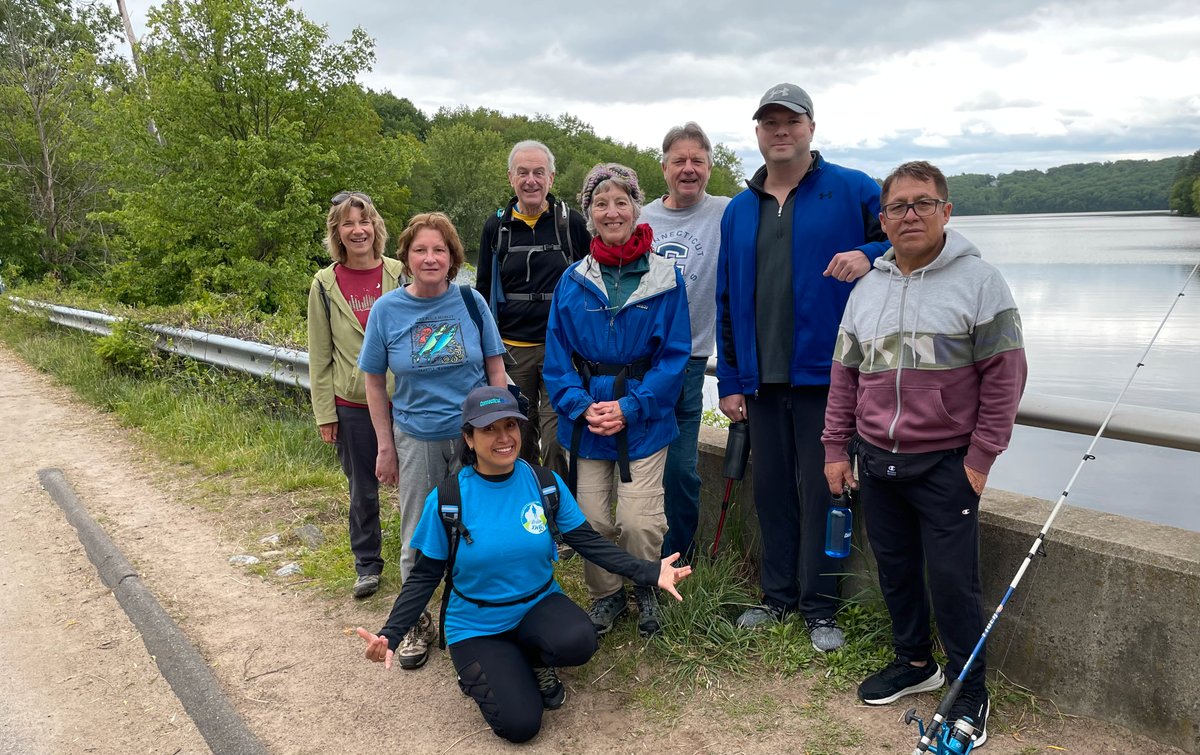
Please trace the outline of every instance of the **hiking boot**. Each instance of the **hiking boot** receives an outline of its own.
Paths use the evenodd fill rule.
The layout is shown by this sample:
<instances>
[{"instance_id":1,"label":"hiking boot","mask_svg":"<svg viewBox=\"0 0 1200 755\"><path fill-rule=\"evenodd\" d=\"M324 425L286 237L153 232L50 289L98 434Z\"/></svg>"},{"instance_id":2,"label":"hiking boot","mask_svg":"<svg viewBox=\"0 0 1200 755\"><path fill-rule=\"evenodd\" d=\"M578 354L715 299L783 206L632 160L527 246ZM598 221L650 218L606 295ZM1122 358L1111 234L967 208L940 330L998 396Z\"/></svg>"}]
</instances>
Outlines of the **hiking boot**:
<instances>
[{"instance_id":1,"label":"hiking boot","mask_svg":"<svg viewBox=\"0 0 1200 755\"><path fill-rule=\"evenodd\" d=\"M819 652L829 652L841 648L845 643L844 634L833 617L805 620L810 635L812 647Z\"/></svg>"},{"instance_id":2,"label":"hiking boot","mask_svg":"<svg viewBox=\"0 0 1200 755\"><path fill-rule=\"evenodd\" d=\"M643 637L649 637L659 632L661 628L661 616L654 587L635 587L635 597L639 613L638 624L639 634Z\"/></svg>"},{"instance_id":3,"label":"hiking boot","mask_svg":"<svg viewBox=\"0 0 1200 755\"><path fill-rule=\"evenodd\" d=\"M623 587L615 593L593 601L587 612L596 632L597 636L602 636L611 630L616 619L627 612L626 594Z\"/></svg>"},{"instance_id":4,"label":"hiking boot","mask_svg":"<svg viewBox=\"0 0 1200 755\"><path fill-rule=\"evenodd\" d=\"M944 684L945 680L940 667L934 662L930 661L923 667L912 666L909 662L897 659L888 666L864 680L858 687L858 696L863 702L872 705L881 705L888 704L908 695L936 690Z\"/></svg>"},{"instance_id":5,"label":"hiking boot","mask_svg":"<svg viewBox=\"0 0 1200 755\"><path fill-rule=\"evenodd\" d=\"M947 718L947 725L953 727L959 720L969 720L974 729L974 750L982 747L987 741L986 725L990 710L990 701L985 685L978 688L972 689L963 688L952 706Z\"/></svg>"},{"instance_id":6,"label":"hiking boot","mask_svg":"<svg viewBox=\"0 0 1200 755\"><path fill-rule=\"evenodd\" d=\"M407 670L414 670L420 668L427 662L429 655L432 627L432 619L429 612L424 612L418 621L405 636L397 650L396 655L401 668Z\"/></svg>"},{"instance_id":7,"label":"hiking boot","mask_svg":"<svg viewBox=\"0 0 1200 755\"><path fill-rule=\"evenodd\" d=\"M786 612L781 608L764 603L764 604L746 609L736 620L737 628L751 629L779 622L783 620Z\"/></svg>"},{"instance_id":8,"label":"hiking boot","mask_svg":"<svg viewBox=\"0 0 1200 755\"><path fill-rule=\"evenodd\" d=\"M379 590L380 584L380 575L376 574L358 575L352 592L354 599L364 599L374 594Z\"/></svg>"},{"instance_id":9,"label":"hiking boot","mask_svg":"<svg viewBox=\"0 0 1200 755\"><path fill-rule=\"evenodd\" d=\"M543 709L548 710L556 710L564 704L566 695L565 685L560 680L554 668L542 666L533 666L533 670L543 702Z\"/></svg>"}]
</instances>

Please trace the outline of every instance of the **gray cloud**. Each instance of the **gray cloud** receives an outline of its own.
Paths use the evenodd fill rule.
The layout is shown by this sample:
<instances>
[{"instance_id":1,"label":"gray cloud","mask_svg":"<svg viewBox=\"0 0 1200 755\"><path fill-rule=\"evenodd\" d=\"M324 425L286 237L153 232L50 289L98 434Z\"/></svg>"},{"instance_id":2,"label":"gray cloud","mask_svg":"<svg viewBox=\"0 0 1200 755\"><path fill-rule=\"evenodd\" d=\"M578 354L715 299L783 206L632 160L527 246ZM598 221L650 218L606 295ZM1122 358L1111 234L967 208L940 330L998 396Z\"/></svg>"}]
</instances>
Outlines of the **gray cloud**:
<instances>
[{"instance_id":1,"label":"gray cloud","mask_svg":"<svg viewBox=\"0 0 1200 755\"><path fill-rule=\"evenodd\" d=\"M954 110L961 112L968 112L994 110L1009 108L1031 108L1038 107L1043 104L1035 100L1018 98L1012 99L1006 99L994 91L986 91L978 94L976 98L960 104Z\"/></svg>"}]
</instances>

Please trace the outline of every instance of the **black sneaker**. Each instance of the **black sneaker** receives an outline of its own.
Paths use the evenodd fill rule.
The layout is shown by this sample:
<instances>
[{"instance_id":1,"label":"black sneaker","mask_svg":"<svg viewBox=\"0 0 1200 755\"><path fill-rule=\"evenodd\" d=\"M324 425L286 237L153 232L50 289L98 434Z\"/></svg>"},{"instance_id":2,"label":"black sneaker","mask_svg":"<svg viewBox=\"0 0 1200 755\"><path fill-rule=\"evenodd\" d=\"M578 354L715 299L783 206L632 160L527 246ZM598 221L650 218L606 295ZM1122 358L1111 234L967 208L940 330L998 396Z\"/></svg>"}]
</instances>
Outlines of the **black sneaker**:
<instances>
[{"instance_id":1,"label":"black sneaker","mask_svg":"<svg viewBox=\"0 0 1200 755\"><path fill-rule=\"evenodd\" d=\"M635 588L635 597L639 613L638 622L638 632L643 637L649 637L659 632L661 628L661 617L654 587L644 587L640 586Z\"/></svg>"},{"instance_id":2,"label":"black sneaker","mask_svg":"<svg viewBox=\"0 0 1200 755\"><path fill-rule=\"evenodd\" d=\"M987 740L986 724L990 711L990 700L985 686L973 689L963 689L951 707L947 720L947 726L955 727L957 721L969 721L974 729L974 748L977 749L983 746Z\"/></svg>"},{"instance_id":3,"label":"black sneaker","mask_svg":"<svg viewBox=\"0 0 1200 755\"><path fill-rule=\"evenodd\" d=\"M945 680L939 665L931 661L922 667L917 667L898 659L885 668L869 677L859 685L858 696L865 704L880 705L888 704L908 695L936 690L942 686Z\"/></svg>"},{"instance_id":4,"label":"black sneaker","mask_svg":"<svg viewBox=\"0 0 1200 755\"><path fill-rule=\"evenodd\" d=\"M543 709L548 710L555 710L561 707L565 702L566 692L565 686L558 677L555 669L551 667L539 666L534 666L533 670L543 702Z\"/></svg>"},{"instance_id":5,"label":"black sneaker","mask_svg":"<svg viewBox=\"0 0 1200 755\"><path fill-rule=\"evenodd\" d=\"M598 636L602 636L611 630L616 619L628 611L624 587L611 595L593 601L587 612L590 619Z\"/></svg>"}]
</instances>

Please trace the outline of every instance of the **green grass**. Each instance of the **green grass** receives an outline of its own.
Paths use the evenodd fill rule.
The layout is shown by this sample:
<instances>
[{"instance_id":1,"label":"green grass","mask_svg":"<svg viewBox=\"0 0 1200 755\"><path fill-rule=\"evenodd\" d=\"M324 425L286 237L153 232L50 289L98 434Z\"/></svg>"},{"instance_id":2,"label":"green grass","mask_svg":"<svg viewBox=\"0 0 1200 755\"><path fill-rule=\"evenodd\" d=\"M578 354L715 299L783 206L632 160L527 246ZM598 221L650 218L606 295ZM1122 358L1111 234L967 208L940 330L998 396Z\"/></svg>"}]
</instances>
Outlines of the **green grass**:
<instances>
[{"instance_id":1,"label":"green grass","mask_svg":"<svg viewBox=\"0 0 1200 755\"><path fill-rule=\"evenodd\" d=\"M114 367L96 354L96 337L60 329L34 317L13 314L0 319L0 337L29 364L56 377L84 399L143 432L145 445L164 460L191 465L213 482L223 479L230 485L267 496L300 493L319 499L339 496L345 483L331 452L318 438L304 396L259 379L230 374L178 358L151 357L151 370L131 373Z\"/></svg>"}]
</instances>

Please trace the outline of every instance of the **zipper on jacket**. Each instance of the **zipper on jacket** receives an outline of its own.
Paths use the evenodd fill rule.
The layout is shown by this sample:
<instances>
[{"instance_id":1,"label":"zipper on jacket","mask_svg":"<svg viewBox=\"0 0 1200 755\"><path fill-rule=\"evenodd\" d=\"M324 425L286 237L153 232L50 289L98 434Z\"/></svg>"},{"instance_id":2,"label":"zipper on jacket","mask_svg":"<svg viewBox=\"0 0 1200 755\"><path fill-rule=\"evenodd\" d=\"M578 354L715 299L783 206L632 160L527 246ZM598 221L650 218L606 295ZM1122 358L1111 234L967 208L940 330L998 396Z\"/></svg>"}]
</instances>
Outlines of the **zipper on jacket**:
<instances>
[{"instance_id":1,"label":"zipper on jacket","mask_svg":"<svg viewBox=\"0 0 1200 755\"><path fill-rule=\"evenodd\" d=\"M898 453L900 444L895 437L895 432L902 409L901 386L901 375L903 370L904 352L904 320L907 291L911 278L905 275L902 280L898 318L898 357L899 361L896 372L895 383L896 411L888 431L888 437L893 440L892 453Z\"/></svg>"}]
</instances>

